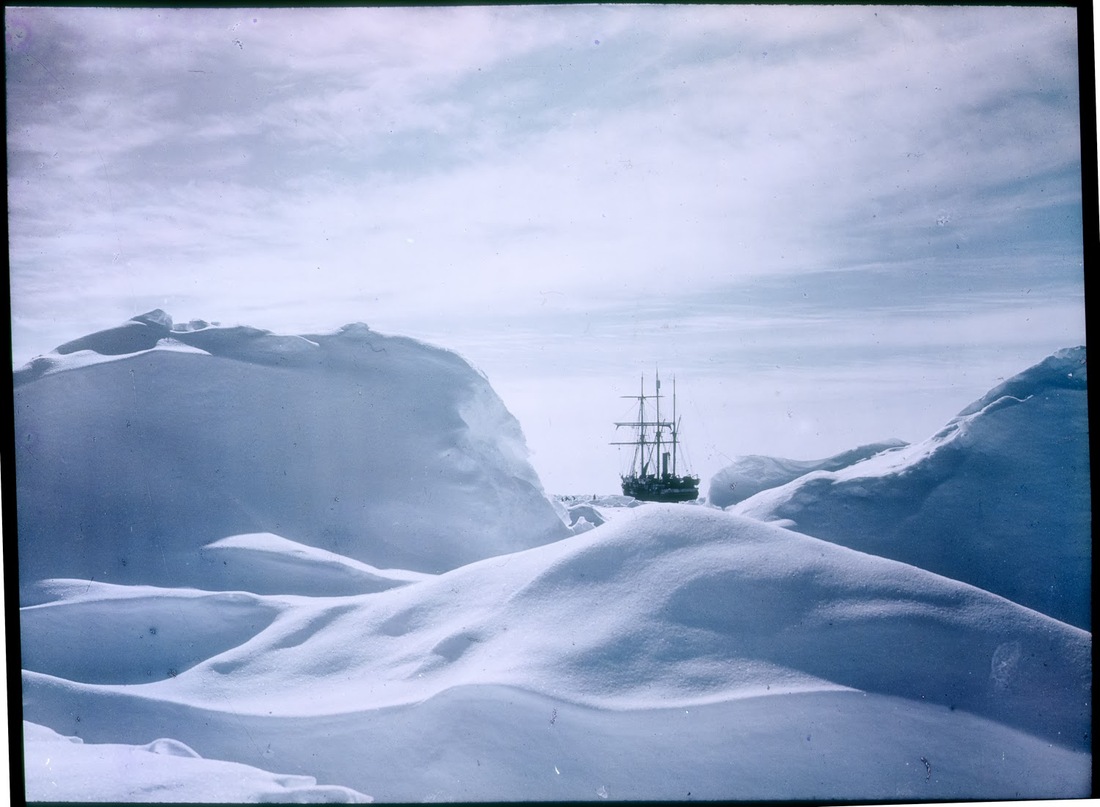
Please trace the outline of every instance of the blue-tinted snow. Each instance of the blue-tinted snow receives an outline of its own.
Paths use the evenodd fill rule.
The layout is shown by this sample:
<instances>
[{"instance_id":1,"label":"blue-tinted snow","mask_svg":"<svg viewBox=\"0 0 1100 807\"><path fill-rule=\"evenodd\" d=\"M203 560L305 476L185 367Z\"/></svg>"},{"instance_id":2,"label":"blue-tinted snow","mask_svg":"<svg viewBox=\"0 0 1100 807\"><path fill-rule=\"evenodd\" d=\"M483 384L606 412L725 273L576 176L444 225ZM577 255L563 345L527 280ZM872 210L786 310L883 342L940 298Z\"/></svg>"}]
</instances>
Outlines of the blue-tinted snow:
<instances>
[{"instance_id":1,"label":"blue-tinted snow","mask_svg":"<svg viewBox=\"0 0 1100 807\"><path fill-rule=\"evenodd\" d=\"M1079 480L1083 379L1083 351L1061 354L922 444L896 448L833 472L820 470L742 503L753 518L702 506L640 505L610 498L550 504L527 462L519 428L482 377L451 353L353 325L334 334L287 336L197 322L175 327L162 311L38 360L15 378L26 775L32 799L357 801L365 793L384 801L594 799L981 800L1085 796L1091 789L1091 634L956 578L762 522L765 518L850 526L850 540L895 542L915 502L929 543L966 539L967 508L990 486L1043 481L1022 515L1076 524L1080 502L1049 515L1056 480ZM1033 565L1042 546L1024 529L999 533L1001 564ZM993 524L1019 517L1022 505L1001 491ZM1081 380L1046 384L1043 379L1064 369ZM825 482L846 494L806 496ZM150 348L143 333L159 329L163 336Z\"/></svg>"},{"instance_id":2,"label":"blue-tinted snow","mask_svg":"<svg viewBox=\"0 0 1100 807\"><path fill-rule=\"evenodd\" d=\"M282 336L246 327L209 327L172 333L152 349L106 357L88 349L48 358L54 363L39 377L17 383L14 391L21 586L50 576L165 585L206 585L225 571L211 566L230 562L197 550L228 536L265 532L378 567L437 573L481 558L533 546L568 534L529 463L521 429L482 376L456 354L409 339L378 334L361 325L326 335ZM155 327L134 320L117 330L113 348L136 328Z\"/></svg>"},{"instance_id":3,"label":"blue-tinted snow","mask_svg":"<svg viewBox=\"0 0 1100 807\"><path fill-rule=\"evenodd\" d=\"M799 531L868 552L892 558L982 587L1071 624L1089 629L1091 612L1091 507L1088 429L1086 348L1066 349L1013 377L967 408L929 439L834 471L814 471L784 486L765 491L732 507L733 511L769 521L781 520Z\"/></svg>"}]
</instances>

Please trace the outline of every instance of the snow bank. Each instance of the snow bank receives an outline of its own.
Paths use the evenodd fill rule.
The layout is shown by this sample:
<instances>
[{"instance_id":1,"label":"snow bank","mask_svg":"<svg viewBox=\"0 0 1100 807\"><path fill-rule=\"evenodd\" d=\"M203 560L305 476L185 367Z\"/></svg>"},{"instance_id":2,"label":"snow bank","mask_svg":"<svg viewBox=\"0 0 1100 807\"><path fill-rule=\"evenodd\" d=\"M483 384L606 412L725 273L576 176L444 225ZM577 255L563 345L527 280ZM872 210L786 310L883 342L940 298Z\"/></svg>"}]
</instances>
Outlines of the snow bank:
<instances>
[{"instance_id":1,"label":"snow bank","mask_svg":"<svg viewBox=\"0 0 1100 807\"><path fill-rule=\"evenodd\" d=\"M241 590L263 594L299 594L307 596L338 596L376 592L424 579L430 575L404 570L382 570L331 552L299 544L270 533L262 533L227 537L209 544L200 551L201 562L204 566L203 585L206 589Z\"/></svg>"},{"instance_id":2,"label":"snow bank","mask_svg":"<svg viewBox=\"0 0 1100 807\"><path fill-rule=\"evenodd\" d=\"M569 527L572 534L579 534L599 526L629 508L639 507L642 503L632 497L617 495L596 495L582 496L554 495L551 500L560 516Z\"/></svg>"},{"instance_id":3,"label":"snow bank","mask_svg":"<svg viewBox=\"0 0 1100 807\"><path fill-rule=\"evenodd\" d=\"M340 786L319 786L313 777L275 774L237 763L203 759L186 745L170 739L159 739L141 746L118 744L88 744L75 737L64 737L43 726L24 722L24 760L27 773L27 800L58 802L120 802L341 803L370 803L372 798ZM108 772L124 772L124 779L104 774Z\"/></svg>"},{"instance_id":4,"label":"snow bank","mask_svg":"<svg viewBox=\"0 0 1100 807\"><path fill-rule=\"evenodd\" d=\"M218 327L195 323L175 330L168 316L157 310L116 328L73 341L16 373L14 388L20 584L56 577L177 586L204 586L210 570L199 550L227 536L267 532L376 567L438 572L478 559L536 545L568 535L527 461L522 432L483 377L455 354L408 339L381 335L360 324L326 335L285 336L245 327Z\"/></svg>"},{"instance_id":5,"label":"snow bank","mask_svg":"<svg viewBox=\"0 0 1100 807\"><path fill-rule=\"evenodd\" d=\"M35 589L44 602L20 609L22 669L38 671L79 682L132 684L172 678L196 664L248 641L273 622L279 610L256 595L240 592L212 593L195 590L165 590L142 586L125 586L77 581L52 581Z\"/></svg>"},{"instance_id":6,"label":"snow bank","mask_svg":"<svg viewBox=\"0 0 1100 807\"><path fill-rule=\"evenodd\" d=\"M160 311L76 341L15 374L24 738L28 794L41 799L280 801L430 800L764 799L909 801L1081 797L1091 790L1091 634L958 579L966 570L1004 584L1062 552L1057 585L1088 592L1072 551L1088 506L1083 351L1060 354L967 410L932 439L831 471L817 470L735 505L754 518L714 508L626 503L619 497L548 501L526 459L520 429L480 375L451 353L354 325L328 335L286 336L196 322L177 327ZM880 556L882 546L911 546L952 561L948 577ZM795 532L760 519L792 519L834 541ZM875 555L842 546L826 527L867 545ZM966 520L972 502L983 520Z\"/></svg>"},{"instance_id":7,"label":"snow bank","mask_svg":"<svg viewBox=\"0 0 1100 807\"><path fill-rule=\"evenodd\" d=\"M1088 435L1086 348L1080 347L1061 351L1004 383L967 408L930 439L833 472L816 471L779 488L765 491L734 506L733 511L759 519L793 524L797 530L860 550L900 560L983 588L1085 629L1090 625L1091 513Z\"/></svg>"},{"instance_id":8,"label":"snow bank","mask_svg":"<svg viewBox=\"0 0 1100 807\"><path fill-rule=\"evenodd\" d=\"M80 680L59 666L62 649L94 668L96 657L118 651L101 640L113 624L134 645L146 623L127 615L147 588L53 584L50 602L24 610L36 618L54 608L64 629L28 628L54 663L24 672L25 718L88 742L141 745L168 735L205 757L304 774L389 801L445 799L665 798L937 799L1081 796L1090 788L1091 637L1087 633L961 582L710 508L646 505L621 512L603 526L549 545L494 558L373 594L329 598L164 591L157 617L172 613L199 625L212 598L231 596L254 623L225 648L226 633L195 627L177 634L210 657L146 684Z\"/></svg>"},{"instance_id":9,"label":"snow bank","mask_svg":"<svg viewBox=\"0 0 1100 807\"><path fill-rule=\"evenodd\" d=\"M805 461L756 455L738 456L735 461L715 474L710 481L707 500L710 505L724 508L750 497L761 491L780 486L813 471L822 470L834 471L856 463L882 452L906 446L905 442L898 440L890 440L866 445L823 459Z\"/></svg>"},{"instance_id":10,"label":"snow bank","mask_svg":"<svg viewBox=\"0 0 1100 807\"><path fill-rule=\"evenodd\" d=\"M861 692L808 692L797 695L739 699L695 708L630 711L598 710L515 688L462 686L413 706L315 719L276 719L216 712L185 728L205 746L284 770L307 770L321 781L351 782L383 802L626 800L761 800L852 801L872 798L912 802L969 798L997 800L1083 796L1089 792L1090 758L964 712ZM138 730L155 737L159 720L180 716L166 711L137 714ZM27 768L35 793L46 789L41 769ZM51 773L59 784L68 772L63 759L55 758ZM244 782L222 799L207 791L217 801L247 801L232 797L248 784ZM115 779L101 776L105 791ZM83 710L94 702L77 702Z\"/></svg>"}]
</instances>

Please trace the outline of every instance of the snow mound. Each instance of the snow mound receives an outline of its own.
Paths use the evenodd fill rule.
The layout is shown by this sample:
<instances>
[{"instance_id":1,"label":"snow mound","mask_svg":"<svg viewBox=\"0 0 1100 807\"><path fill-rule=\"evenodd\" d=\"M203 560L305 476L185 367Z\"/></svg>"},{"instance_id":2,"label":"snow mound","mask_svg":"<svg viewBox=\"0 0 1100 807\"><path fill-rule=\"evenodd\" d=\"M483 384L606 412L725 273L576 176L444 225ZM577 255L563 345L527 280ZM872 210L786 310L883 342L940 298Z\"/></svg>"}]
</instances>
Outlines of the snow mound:
<instances>
[{"instance_id":1,"label":"snow mound","mask_svg":"<svg viewBox=\"0 0 1100 807\"><path fill-rule=\"evenodd\" d=\"M588 523L593 527L602 525L606 520L600 509L595 506L584 503L570 505L567 510L569 525L572 527L582 520Z\"/></svg>"},{"instance_id":2,"label":"snow mound","mask_svg":"<svg viewBox=\"0 0 1100 807\"><path fill-rule=\"evenodd\" d=\"M156 615L176 614L194 633L174 632L209 658L155 684L164 697L217 709L227 698L237 712L271 713L273 691L283 714L321 714L418 702L459 684L505 684L600 708L660 708L777 692L848 688L955 706L1044 736L1077 737L1089 689L1089 634L967 585L902 564L713 509L651 506L552 545L482 561L413 584L365 596L325 600L164 590ZM39 647L57 642L55 656L76 655L82 665L119 654L98 635L96 624L124 626L139 597L144 607L121 632L132 646L145 642L147 590L93 585L92 593L24 609ZM246 617L235 646L225 649L223 627L203 638L211 604L236 607ZM56 664L38 671L59 676ZM50 629L38 622L54 614Z\"/></svg>"},{"instance_id":3,"label":"snow mound","mask_svg":"<svg viewBox=\"0 0 1100 807\"><path fill-rule=\"evenodd\" d=\"M175 329L164 312L149 312L119 327L71 342L14 375L20 585L53 577L178 587L205 585L210 567L199 551L228 536L267 532L374 567L437 573L475 560L544 543L568 534L528 461L522 431L483 377L455 354L408 339L381 335L360 324L327 335L283 336L252 328L212 326L199 322ZM229 561L229 546L204 552Z\"/></svg>"},{"instance_id":4,"label":"snow mound","mask_svg":"<svg viewBox=\"0 0 1100 807\"><path fill-rule=\"evenodd\" d=\"M167 591L152 588L69 581L60 581L62 585L52 589L57 599L20 609L22 668L76 681L97 684L134 684L171 678L214 655L244 643L272 624L279 611L254 595L242 593L211 593L194 590Z\"/></svg>"},{"instance_id":5,"label":"snow mound","mask_svg":"<svg viewBox=\"0 0 1100 807\"><path fill-rule=\"evenodd\" d=\"M890 440L866 445L824 459L804 461L756 455L747 455L735 458L735 461L715 474L710 481L707 500L711 505L723 508L737 503L764 490L780 486L808 473L819 470L835 471L864 460L881 452L904 447L906 443L899 440Z\"/></svg>"},{"instance_id":6,"label":"snow mound","mask_svg":"<svg viewBox=\"0 0 1100 807\"><path fill-rule=\"evenodd\" d=\"M1081 346L1058 351L1038 364L1007 380L961 411L958 418L974 414L1003 399L1011 398L1021 401L1038 393L1059 390L1087 392L1087 372L1086 347Z\"/></svg>"},{"instance_id":7,"label":"snow mound","mask_svg":"<svg viewBox=\"0 0 1100 807\"><path fill-rule=\"evenodd\" d=\"M554 495L551 500L560 517L568 526L571 534L576 535L590 530L602 525L608 520L628 510L642 505L642 503L632 497L617 495L591 495L587 496L565 495Z\"/></svg>"},{"instance_id":8,"label":"snow mound","mask_svg":"<svg viewBox=\"0 0 1100 807\"><path fill-rule=\"evenodd\" d=\"M783 521L803 533L924 568L972 584L1079 627L1090 626L1091 510L1087 407L1086 348L1063 350L1002 384L970 406L929 439L833 472L815 471L781 487L765 491L734 506L732 511L766 521Z\"/></svg>"},{"instance_id":9,"label":"snow mound","mask_svg":"<svg viewBox=\"0 0 1100 807\"><path fill-rule=\"evenodd\" d=\"M886 450L855 464L855 453L724 510L626 501L621 497L547 499L528 463L519 427L482 377L454 354L354 324L328 335L287 336L196 321L178 327L159 310L34 362L15 379L21 640L27 795L50 800L364 801L364 791L386 801L778 799L924 801L1081 797L1091 790L1091 634L962 580L965 571L1002 583L1064 551L1054 582L1078 594L1089 587L1070 550L1089 514L1084 350L1063 352L991 393L925 443ZM880 555L889 544L913 545L954 562L941 574ZM865 552L804 533L817 522L871 548ZM766 522L795 521L801 533Z\"/></svg>"},{"instance_id":10,"label":"snow mound","mask_svg":"<svg viewBox=\"0 0 1100 807\"><path fill-rule=\"evenodd\" d=\"M24 717L89 742L143 744L167 734L207 758L298 771L388 800L591 797L599 789L620 798L730 798L897 798L899 794L941 798L1080 794L1088 790L1090 765L1091 637L1087 633L965 584L915 568L711 508L642 505L582 534L371 594L340 598L163 591L161 609L193 625L178 635L210 657L171 676L137 685L81 680L58 666L62 650L93 669L109 654L133 656L103 645L104 625L123 625L131 646L147 622L127 616L150 589L99 585L84 593L70 581L50 587L62 632L35 624L30 634L54 664L24 671ZM219 596L259 621L225 649L224 634L202 635L207 605Z\"/></svg>"},{"instance_id":11,"label":"snow mound","mask_svg":"<svg viewBox=\"0 0 1100 807\"><path fill-rule=\"evenodd\" d=\"M185 727L212 755L216 749L284 770L306 769L322 781L352 782L384 802L660 800L679 802L691 800L918 801L1082 797L1090 791L1090 755L1072 751L961 711L861 692L827 691L734 700L696 708L608 711L567 703L522 689L462 685L414 706L314 719L275 720L223 712L202 715L208 722ZM39 753L27 757L30 794L75 774L54 757L52 783ZM157 720L171 719L171 711L129 715L141 731L157 732ZM206 793L220 801L249 801L249 782L245 781L217 797L213 781ZM187 761L162 756L163 778L171 782L169 764ZM96 702L75 699L72 706L83 711ZM140 771L140 780L155 780L155 771Z\"/></svg>"},{"instance_id":12,"label":"snow mound","mask_svg":"<svg viewBox=\"0 0 1100 807\"><path fill-rule=\"evenodd\" d=\"M314 777L275 774L242 764L202 758L184 744L170 739L161 739L142 745L84 743L78 737L65 737L43 726L24 721L24 754L28 801L73 802L133 802L370 803L370 797L344 787L318 785ZM104 772L125 770L126 778L122 781Z\"/></svg>"},{"instance_id":13,"label":"snow mound","mask_svg":"<svg viewBox=\"0 0 1100 807\"><path fill-rule=\"evenodd\" d=\"M430 575L403 570L382 570L334 553L300 544L270 533L261 533L228 537L209 544L199 552L204 568L204 589L240 590L261 594L298 594L306 596L340 596L376 592L424 579Z\"/></svg>"},{"instance_id":14,"label":"snow mound","mask_svg":"<svg viewBox=\"0 0 1100 807\"><path fill-rule=\"evenodd\" d=\"M133 318L120 326L91 334L66 343L56 348L55 353L62 355L66 355L85 350L105 355L123 355L151 349L162 339L170 336L172 325L171 318L163 311L157 309Z\"/></svg>"}]
</instances>

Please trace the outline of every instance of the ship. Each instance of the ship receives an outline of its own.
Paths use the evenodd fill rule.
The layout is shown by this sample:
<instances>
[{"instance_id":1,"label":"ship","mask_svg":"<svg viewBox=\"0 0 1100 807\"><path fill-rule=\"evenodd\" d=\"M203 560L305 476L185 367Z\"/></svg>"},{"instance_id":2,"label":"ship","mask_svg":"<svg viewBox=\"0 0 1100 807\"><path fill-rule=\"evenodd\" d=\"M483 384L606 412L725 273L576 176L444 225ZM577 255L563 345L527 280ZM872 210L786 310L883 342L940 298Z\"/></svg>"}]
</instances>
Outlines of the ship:
<instances>
[{"instance_id":1,"label":"ship","mask_svg":"<svg viewBox=\"0 0 1100 807\"><path fill-rule=\"evenodd\" d=\"M634 439L629 441L616 441L611 445L632 446L634 451L630 472L621 476L623 494L640 501L659 502L678 502L693 501L698 498L699 477L688 474L680 475L678 467L680 421L676 414L676 386L673 377L672 408L672 420L661 420L661 384L659 375L655 374L655 389L652 395L646 395L644 375L642 376L639 395L623 396L638 401L637 420L615 423L616 428L633 429ZM652 406L647 408L647 401L653 401Z\"/></svg>"}]
</instances>

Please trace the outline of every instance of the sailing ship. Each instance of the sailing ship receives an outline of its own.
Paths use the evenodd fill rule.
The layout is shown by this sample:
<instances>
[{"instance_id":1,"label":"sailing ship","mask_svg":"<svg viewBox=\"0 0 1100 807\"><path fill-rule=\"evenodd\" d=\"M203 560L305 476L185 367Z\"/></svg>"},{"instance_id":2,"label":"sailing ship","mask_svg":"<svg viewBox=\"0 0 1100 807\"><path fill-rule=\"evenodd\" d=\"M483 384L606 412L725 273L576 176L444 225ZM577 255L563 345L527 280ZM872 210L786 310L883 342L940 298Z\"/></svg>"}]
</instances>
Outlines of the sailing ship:
<instances>
[{"instance_id":1,"label":"sailing ship","mask_svg":"<svg viewBox=\"0 0 1100 807\"><path fill-rule=\"evenodd\" d=\"M676 414L675 378L673 377L672 420L661 420L661 384L659 376L655 374L655 390L653 395L646 395L644 374L641 378L640 395L624 396L638 401L638 415L635 421L615 422L616 428L630 428L634 430L634 440L620 441L611 444L634 446L634 452L630 472L621 476L623 494L641 501L668 502L694 501L698 496L699 476L678 475L679 435L679 420ZM647 401L652 401L652 419L648 419Z\"/></svg>"}]
</instances>

